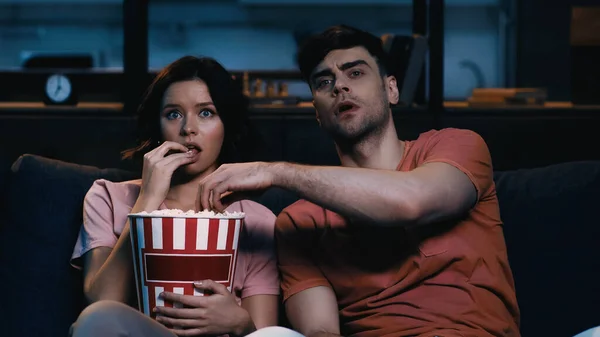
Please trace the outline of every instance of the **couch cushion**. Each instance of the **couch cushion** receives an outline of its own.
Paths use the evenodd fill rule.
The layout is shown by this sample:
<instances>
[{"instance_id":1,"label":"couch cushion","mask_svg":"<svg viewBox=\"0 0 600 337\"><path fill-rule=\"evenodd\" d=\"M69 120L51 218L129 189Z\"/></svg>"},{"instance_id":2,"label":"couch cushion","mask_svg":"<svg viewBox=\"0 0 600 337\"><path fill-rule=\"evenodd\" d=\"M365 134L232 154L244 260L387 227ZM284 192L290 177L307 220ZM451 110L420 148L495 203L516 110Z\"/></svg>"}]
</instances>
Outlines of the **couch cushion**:
<instances>
[{"instance_id":1,"label":"couch cushion","mask_svg":"<svg viewBox=\"0 0 600 337\"><path fill-rule=\"evenodd\" d=\"M135 178L133 173L112 169L102 169L62 162L33 155L24 155L16 161L6 188L6 208L0 229L0 287L4 293L0 314L3 336L66 336L70 325L76 318L82 308L82 290L81 273L76 271L70 266L69 262L82 220L82 205L85 194L95 179L103 178L118 181Z\"/></svg>"},{"instance_id":2,"label":"couch cushion","mask_svg":"<svg viewBox=\"0 0 600 337\"><path fill-rule=\"evenodd\" d=\"M515 278L517 295L521 312L523 336L572 336L591 327L600 325L598 310L600 306L600 220L600 161L559 164L541 168L496 173L495 178L511 267Z\"/></svg>"}]
</instances>

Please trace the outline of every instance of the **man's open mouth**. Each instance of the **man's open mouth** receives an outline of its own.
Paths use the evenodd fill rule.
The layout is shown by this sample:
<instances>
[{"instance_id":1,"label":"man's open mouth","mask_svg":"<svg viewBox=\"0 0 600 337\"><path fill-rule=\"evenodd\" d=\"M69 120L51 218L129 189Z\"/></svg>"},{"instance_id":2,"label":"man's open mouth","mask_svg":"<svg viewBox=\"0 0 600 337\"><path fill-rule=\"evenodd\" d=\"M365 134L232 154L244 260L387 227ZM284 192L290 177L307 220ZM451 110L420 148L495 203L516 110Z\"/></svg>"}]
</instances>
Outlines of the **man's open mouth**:
<instances>
[{"instance_id":1,"label":"man's open mouth","mask_svg":"<svg viewBox=\"0 0 600 337\"><path fill-rule=\"evenodd\" d=\"M336 114L340 115L346 112L355 110L358 108L355 104L351 103L341 103L338 107Z\"/></svg>"}]
</instances>

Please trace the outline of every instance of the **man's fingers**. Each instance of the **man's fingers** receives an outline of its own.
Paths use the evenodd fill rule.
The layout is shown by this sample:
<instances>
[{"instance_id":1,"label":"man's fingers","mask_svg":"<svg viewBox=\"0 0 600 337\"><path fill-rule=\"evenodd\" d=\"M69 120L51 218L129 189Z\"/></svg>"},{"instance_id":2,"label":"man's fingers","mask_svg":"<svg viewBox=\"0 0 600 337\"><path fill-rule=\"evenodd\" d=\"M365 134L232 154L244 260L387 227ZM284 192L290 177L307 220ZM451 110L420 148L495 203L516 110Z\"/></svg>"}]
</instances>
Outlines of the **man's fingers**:
<instances>
[{"instance_id":1,"label":"man's fingers","mask_svg":"<svg viewBox=\"0 0 600 337\"><path fill-rule=\"evenodd\" d=\"M201 183L199 189L197 199L197 201L199 205L199 210L202 211L207 209L202 198L203 198L204 183Z\"/></svg>"},{"instance_id":2,"label":"man's fingers","mask_svg":"<svg viewBox=\"0 0 600 337\"><path fill-rule=\"evenodd\" d=\"M214 172L209 175L200 183L199 194L200 203L202 209L223 211L223 206L220 201L220 196L224 191L220 190L219 187L228 180L229 173L227 165L223 165ZM215 198L215 192L216 194L217 198Z\"/></svg>"},{"instance_id":3,"label":"man's fingers","mask_svg":"<svg viewBox=\"0 0 600 337\"><path fill-rule=\"evenodd\" d=\"M201 202L202 210L209 210L211 209L210 200L209 201L210 195L210 189L207 185L207 183L201 185L200 200Z\"/></svg>"},{"instance_id":4,"label":"man's fingers","mask_svg":"<svg viewBox=\"0 0 600 337\"><path fill-rule=\"evenodd\" d=\"M221 183L214 187L212 191L212 205L213 209L219 212L223 212L224 211L224 207L221 201L221 195L229 190L228 189L226 182L221 182Z\"/></svg>"},{"instance_id":5,"label":"man's fingers","mask_svg":"<svg viewBox=\"0 0 600 337\"><path fill-rule=\"evenodd\" d=\"M214 204L213 196L214 190L211 190L209 196L210 210L216 211Z\"/></svg>"},{"instance_id":6,"label":"man's fingers","mask_svg":"<svg viewBox=\"0 0 600 337\"><path fill-rule=\"evenodd\" d=\"M214 187L219 183L215 180L219 178L213 173L206 178L201 185L201 193L200 197L201 203L203 210L205 209L210 210L214 210L214 206L212 201L212 195Z\"/></svg>"}]
</instances>

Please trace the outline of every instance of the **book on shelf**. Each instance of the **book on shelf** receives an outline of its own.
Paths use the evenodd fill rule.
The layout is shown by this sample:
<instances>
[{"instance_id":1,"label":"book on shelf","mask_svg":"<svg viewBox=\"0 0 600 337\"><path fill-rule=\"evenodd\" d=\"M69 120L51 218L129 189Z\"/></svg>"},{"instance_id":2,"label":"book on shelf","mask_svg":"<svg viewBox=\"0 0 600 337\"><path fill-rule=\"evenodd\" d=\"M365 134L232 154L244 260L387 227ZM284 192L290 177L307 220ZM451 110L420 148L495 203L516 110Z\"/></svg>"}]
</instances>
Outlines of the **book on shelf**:
<instances>
[{"instance_id":1,"label":"book on shelf","mask_svg":"<svg viewBox=\"0 0 600 337\"><path fill-rule=\"evenodd\" d=\"M467 100L470 105L475 105L479 106L486 105L542 105L545 103L547 96L546 90L541 88L474 88L471 96Z\"/></svg>"}]
</instances>

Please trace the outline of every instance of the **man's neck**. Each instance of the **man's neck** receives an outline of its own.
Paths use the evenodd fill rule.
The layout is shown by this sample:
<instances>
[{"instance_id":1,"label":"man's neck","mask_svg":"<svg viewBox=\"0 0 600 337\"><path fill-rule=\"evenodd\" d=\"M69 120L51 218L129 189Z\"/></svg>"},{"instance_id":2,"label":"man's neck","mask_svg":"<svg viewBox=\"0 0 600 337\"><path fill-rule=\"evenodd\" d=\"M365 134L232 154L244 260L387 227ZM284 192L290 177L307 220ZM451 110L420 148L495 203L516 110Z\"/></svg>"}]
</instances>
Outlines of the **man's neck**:
<instances>
[{"instance_id":1,"label":"man's neck","mask_svg":"<svg viewBox=\"0 0 600 337\"><path fill-rule=\"evenodd\" d=\"M348 151L344 151L337 145L338 154L340 158L342 166L351 167L369 168L374 169L384 169L395 170L400 162L402 158L404 150L404 142L398 139L397 133L391 115L390 120L384 128L378 132L374 132L352 146Z\"/></svg>"}]
</instances>

